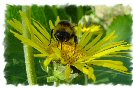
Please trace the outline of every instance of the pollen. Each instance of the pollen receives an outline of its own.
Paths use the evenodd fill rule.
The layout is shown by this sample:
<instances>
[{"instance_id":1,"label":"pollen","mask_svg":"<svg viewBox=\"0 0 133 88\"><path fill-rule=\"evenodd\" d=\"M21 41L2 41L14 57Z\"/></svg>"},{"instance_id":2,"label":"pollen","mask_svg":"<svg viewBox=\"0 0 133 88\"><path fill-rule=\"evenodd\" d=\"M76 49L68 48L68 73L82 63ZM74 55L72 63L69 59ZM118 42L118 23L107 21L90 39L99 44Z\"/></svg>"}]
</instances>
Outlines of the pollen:
<instances>
[{"instance_id":1,"label":"pollen","mask_svg":"<svg viewBox=\"0 0 133 88\"><path fill-rule=\"evenodd\" d=\"M73 64L74 63L85 55L85 54L78 49L78 47L75 48L74 44L68 43L64 43L62 48L61 55L64 60L65 63L68 64Z\"/></svg>"}]
</instances>

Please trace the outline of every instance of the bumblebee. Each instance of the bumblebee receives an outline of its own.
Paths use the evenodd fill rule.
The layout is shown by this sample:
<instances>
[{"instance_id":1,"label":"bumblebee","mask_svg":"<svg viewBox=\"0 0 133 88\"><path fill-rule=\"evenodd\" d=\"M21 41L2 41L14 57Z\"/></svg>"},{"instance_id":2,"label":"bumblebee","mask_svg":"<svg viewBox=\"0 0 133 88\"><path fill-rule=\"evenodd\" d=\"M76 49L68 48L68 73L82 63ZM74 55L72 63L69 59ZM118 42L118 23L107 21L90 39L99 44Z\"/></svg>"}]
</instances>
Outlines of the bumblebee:
<instances>
[{"instance_id":1,"label":"bumblebee","mask_svg":"<svg viewBox=\"0 0 133 88\"><path fill-rule=\"evenodd\" d=\"M62 43L65 42L66 42L73 38L75 43L75 49L76 47L76 43L77 45L78 41L75 31L74 25L73 24L69 22L64 20L65 21L60 21L55 28L56 29L52 29L51 31L51 35L50 44L51 42L52 37L53 39L53 34L55 38L58 42L59 43L60 41L61 45L61 50L62 48Z\"/></svg>"}]
</instances>

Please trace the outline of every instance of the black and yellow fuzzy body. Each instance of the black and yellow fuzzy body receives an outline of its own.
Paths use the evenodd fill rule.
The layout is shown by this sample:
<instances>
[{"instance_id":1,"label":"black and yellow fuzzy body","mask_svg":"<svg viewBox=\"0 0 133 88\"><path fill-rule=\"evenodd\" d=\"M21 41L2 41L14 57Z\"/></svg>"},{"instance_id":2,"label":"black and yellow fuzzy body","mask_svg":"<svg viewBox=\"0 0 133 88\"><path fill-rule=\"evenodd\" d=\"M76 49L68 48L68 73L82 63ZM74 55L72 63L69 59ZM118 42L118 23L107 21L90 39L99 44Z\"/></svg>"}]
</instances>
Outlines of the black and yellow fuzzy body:
<instances>
[{"instance_id":1,"label":"black and yellow fuzzy body","mask_svg":"<svg viewBox=\"0 0 133 88\"><path fill-rule=\"evenodd\" d=\"M52 39L54 33L54 37L55 37L57 41L61 43L61 50L62 48L62 43L65 42L69 41L70 39L74 38L75 45L75 47L78 42L77 36L75 35L75 31L74 27L70 22L66 21L61 21L56 25L55 30L54 28L51 32L51 37Z\"/></svg>"}]
</instances>

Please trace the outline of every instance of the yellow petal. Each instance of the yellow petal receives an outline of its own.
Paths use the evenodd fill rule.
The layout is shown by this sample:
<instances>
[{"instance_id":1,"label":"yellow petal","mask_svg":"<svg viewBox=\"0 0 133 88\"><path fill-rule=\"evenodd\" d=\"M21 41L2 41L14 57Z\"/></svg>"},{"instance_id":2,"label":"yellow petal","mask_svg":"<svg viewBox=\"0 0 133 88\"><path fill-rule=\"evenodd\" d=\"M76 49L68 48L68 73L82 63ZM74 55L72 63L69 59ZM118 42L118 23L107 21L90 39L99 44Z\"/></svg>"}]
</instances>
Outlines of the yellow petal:
<instances>
[{"instance_id":1,"label":"yellow petal","mask_svg":"<svg viewBox=\"0 0 133 88\"><path fill-rule=\"evenodd\" d=\"M25 25L28 29L30 33L31 34L32 34L31 25L31 24L25 13L21 11L18 12L20 13L22 20L23 20ZM26 29L25 28L25 30L26 30Z\"/></svg>"},{"instance_id":2,"label":"yellow petal","mask_svg":"<svg viewBox=\"0 0 133 88\"><path fill-rule=\"evenodd\" d=\"M126 58L133 59L133 57L120 55L116 55L118 54L116 51L116 54L115 52L113 56L113 54L104 56L105 57L117 57ZM129 55L129 52L125 53L127 54L128 53Z\"/></svg>"},{"instance_id":3,"label":"yellow petal","mask_svg":"<svg viewBox=\"0 0 133 88\"><path fill-rule=\"evenodd\" d=\"M34 48L41 52L42 53L47 54L45 55L49 55L45 52L45 50L40 47L34 42L27 38L26 38L23 36L11 30L9 31L14 34L15 37L22 41L22 43L29 45Z\"/></svg>"},{"instance_id":4,"label":"yellow petal","mask_svg":"<svg viewBox=\"0 0 133 88\"><path fill-rule=\"evenodd\" d=\"M82 67L83 68L85 64L79 63L74 63L73 66L74 66L81 71L82 71Z\"/></svg>"},{"instance_id":5,"label":"yellow petal","mask_svg":"<svg viewBox=\"0 0 133 88\"><path fill-rule=\"evenodd\" d=\"M118 41L120 42L116 42L108 44L102 47L102 45L98 52L100 52L108 49L122 45L127 45L127 42L123 41Z\"/></svg>"},{"instance_id":6,"label":"yellow petal","mask_svg":"<svg viewBox=\"0 0 133 88\"><path fill-rule=\"evenodd\" d=\"M123 67L123 63L120 61L104 60L94 60L90 62L89 63L94 65L106 67L111 69L124 73L129 74L131 74L127 72L128 70L124 65Z\"/></svg>"},{"instance_id":7,"label":"yellow petal","mask_svg":"<svg viewBox=\"0 0 133 88\"><path fill-rule=\"evenodd\" d=\"M83 46L81 45L83 44L86 37L89 33L90 32L85 32L82 36L78 44L79 46ZM89 40L88 39L88 41L89 41Z\"/></svg>"},{"instance_id":8,"label":"yellow petal","mask_svg":"<svg viewBox=\"0 0 133 88\"><path fill-rule=\"evenodd\" d=\"M82 48L87 45L87 44L90 40L93 34L91 33L89 33L86 37L85 39L81 40L81 44L80 42L81 46L80 44L81 48Z\"/></svg>"},{"instance_id":9,"label":"yellow petal","mask_svg":"<svg viewBox=\"0 0 133 88\"><path fill-rule=\"evenodd\" d=\"M123 65L123 62L119 61L107 60L93 60L91 61L89 62L93 64L98 64L96 63L101 64L108 63L118 65Z\"/></svg>"},{"instance_id":10,"label":"yellow petal","mask_svg":"<svg viewBox=\"0 0 133 88\"><path fill-rule=\"evenodd\" d=\"M100 26L94 25L91 26L86 28L85 26L82 30L84 32L90 31L91 32L97 32L101 30Z\"/></svg>"},{"instance_id":11,"label":"yellow petal","mask_svg":"<svg viewBox=\"0 0 133 88\"><path fill-rule=\"evenodd\" d=\"M126 46L122 45L120 46L114 47L103 51L95 54L96 55L91 56L95 58L92 59L97 58L108 55L109 54L113 53L117 51L126 50L130 50L131 47ZM91 58L90 60L92 60Z\"/></svg>"},{"instance_id":12,"label":"yellow petal","mask_svg":"<svg viewBox=\"0 0 133 88\"><path fill-rule=\"evenodd\" d=\"M93 41L89 43L85 48L85 50L87 50L96 44L100 39L102 37L103 33L101 33L93 40L91 40Z\"/></svg>"},{"instance_id":13,"label":"yellow petal","mask_svg":"<svg viewBox=\"0 0 133 88\"><path fill-rule=\"evenodd\" d=\"M50 19L49 23L50 27L51 30L55 28L55 27Z\"/></svg>"},{"instance_id":14,"label":"yellow petal","mask_svg":"<svg viewBox=\"0 0 133 88\"><path fill-rule=\"evenodd\" d=\"M83 73L87 74L89 79L90 77L93 81L94 83L96 81L96 77L95 77L93 68L91 67L88 68L88 69L84 67L81 69L83 69Z\"/></svg>"},{"instance_id":15,"label":"yellow petal","mask_svg":"<svg viewBox=\"0 0 133 88\"><path fill-rule=\"evenodd\" d=\"M53 54L49 56L49 58L48 56L44 62L44 66L47 67L52 60L53 60L55 55Z\"/></svg>"},{"instance_id":16,"label":"yellow petal","mask_svg":"<svg viewBox=\"0 0 133 88\"><path fill-rule=\"evenodd\" d=\"M96 78L94 74L94 69L91 67L87 66L87 68L83 66L86 66L86 64L82 64L78 63L73 65L75 66L75 67L85 74L87 74L89 78L91 78L93 81L94 83L96 80Z\"/></svg>"},{"instance_id":17,"label":"yellow petal","mask_svg":"<svg viewBox=\"0 0 133 88\"><path fill-rule=\"evenodd\" d=\"M35 35L32 37L32 41L36 43L37 45L43 49L45 49L47 45L41 42L40 39L38 39Z\"/></svg>"},{"instance_id":18,"label":"yellow petal","mask_svg":"<svg viewBox=\"0 0 133 88\"><path fill-rule=\"evenodd\" d=\"M97 32L101 30L100 26L94 25L93 25L90 27L92 33L93 32Z\"/></svg>"},{"instance_id":19,"label":"yellow petal","mask_svg":"<svg viewBox=\"0 0 133 88\"><path fill-rule=\"evenodd\" d=\"M9 24L20 33L22 34L23 28L22 24L18 21L15 19L11 20L6 21L9 23L7 24Z\"/></svg>"},{"instance_id":20,"label":"yellow petal","mask_svg":"<svg viewBox=\"0 0 133 88\"><path fill-rule=\"evenodd\" d=\"M88 77L92 79L94 83L96 80L96 78L94 74L94 69L91 67L89 67L88 70L89 70Z\"/></svg>"},{"instance_id":21,"label":"yellow petal","mask_svg":"<svg viewBox=\"0 0 133 88\"><path fill-rule=\"evenodd\" d=\"M114 33L113 31L111 34L105 37L101 40L98 42L93 46L90 48L89 46L90 49L88 51L89 54L93 54L99 50L102 46L106 45L111 42L114 38L116 38L116 35L115 37Z\"/></svg>"},{"instance_id":22,"label":"yellow petal","mask_svg":"<svg viewBox=\"0 0 133 88\"><path fill-rule=\"evenodd\" d=\"M78 26L75 26L76 34L78 38L80 38L82 33L82 29L81 31L82 27L82 24L78 24Z\"/></svg>"},{"instance_id":23,"label":"yellow petal","mask_svg":"<svg viewBox=\"0 0 133 88\"><path fill-rule=\"evenodd\" d=\"M65 77L66 75L66 80L70 79L70 75L71 71L70 65L67 64L66 66Z\"/></svg>"},{"instance_id":24,"label":"yellow petal","mask_svg":"<svg viewBox=\"0 0 133 88\"><path fill-rule=\"evenodd\" d=\"M83 73L88 74L89 72L89 70L84 67L82 69Z\"/></svg>"},{"instance_id":25,"label":"yellow petal","mask_svg":"<svg viewBox=\"0 0 133 88\"><path fill-rule=\"evenodd\" d=\"M43 44L48 45L49 44L49 40L39 32L32 26L31 31L32 29L32 34L34 34ZM36 41L35 40L35 42L36 42Z\"/></svg>"},{"instance_id":26,"label":"yellow petal","mask_svg":"<svg viewBox=\"0 0 133 88\"><path fill-rule=\"evenodd\" d=\"M43 37L44 35L46 39L50 40L50 36L46 29L37 21L34 21L33 23L38 30L39 30L42 35L43 33Z\"/></svg>"},{"instance_id":27,"label":"yellow petal","mask_svg":"<svg viewBox=\"0 0 133 88\"><path fill-rule=\"evenodd\" d=\"M34 57L38 57L43 58L47 56L46 54L34 54Z\"/></svg>"},{"instance_id":28,"label":"yellow petal","mask_svg":"<svg viewBox=\"0 0 133 88\"><path fill-rule=\"evenodd\" d=\"M61 53L60 49L56 48L52 48L57 58L61 58Z\"/></svg>"},{"instance_id":29,"label":"yellow petal","mask_svg":"<svg viewBox=\"0 0 133 88\"><path fill-rule=\"evenodd\" d=\"M60 19L58 15L57 18L55 22L55 27L60 21Z\"/></svg>"}]
</instances>

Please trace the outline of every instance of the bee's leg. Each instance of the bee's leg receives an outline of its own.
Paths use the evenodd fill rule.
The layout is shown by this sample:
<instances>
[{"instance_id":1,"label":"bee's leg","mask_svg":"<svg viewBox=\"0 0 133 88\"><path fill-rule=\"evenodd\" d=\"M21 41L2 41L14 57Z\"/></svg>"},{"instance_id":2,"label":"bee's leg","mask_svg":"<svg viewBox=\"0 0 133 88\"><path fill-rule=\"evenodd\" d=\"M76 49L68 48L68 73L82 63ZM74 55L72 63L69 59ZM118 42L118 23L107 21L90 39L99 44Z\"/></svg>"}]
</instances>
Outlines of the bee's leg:
<instances>
[{"instance_id":1,"label":"bee's leg","mask_svg":"<svg viewBox=\"0 0 133 88\"><path fill-rule=\"evenodd\" d=\"M78 40L77 36L74 36L75 48L76 51L76 45L78 44Z\"/></svg>"},{"instance_id":2,"label":"bee's leg","mask_svg":"<svg viewBox=\"0 0 133 88\"><path fill-rule=\"evenodd\" d=\"M59 45L59 40L58 42L57 49Z\"/></svg>"},{"instance_id":3,"label":"bee's leg","mask_svg":"<svg viewBox=\"0 0 133 88\"><path fill-rule=\"evenodd\" d=\"M52 29L50 34L51 38L50 36L50 42L48 46L51 44L51 40L53 37L53 29Z\"/></svg>"},{"instance_id":4,"label":"bee's leg","mask_svg":"<svg viewBox=\"0 0 133 88\"><path fill-rule=\"evenodd\" d=\"M62 49L62 41L61 43L61 51Z\"/></svg>"},{"instance_id":5,"label":"bee's leg","mask_svg":"<svg viewBox=\"0 0 133 88\"><path fill-rule=\"evenodd\" d=\"M59 40L56 35L57 34L54 34L55 38L57 41L58 42L57 47L58 49L59 44Z\"/></svg>"}]
</instances>

